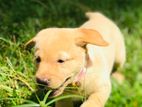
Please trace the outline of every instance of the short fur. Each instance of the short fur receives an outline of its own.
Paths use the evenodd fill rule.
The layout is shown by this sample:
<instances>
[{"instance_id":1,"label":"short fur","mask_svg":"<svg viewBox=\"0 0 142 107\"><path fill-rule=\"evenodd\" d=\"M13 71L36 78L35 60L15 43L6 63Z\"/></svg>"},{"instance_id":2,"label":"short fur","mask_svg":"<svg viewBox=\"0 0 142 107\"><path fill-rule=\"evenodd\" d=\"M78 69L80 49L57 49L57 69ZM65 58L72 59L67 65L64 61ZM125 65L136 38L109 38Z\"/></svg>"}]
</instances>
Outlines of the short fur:
<instances>
[{"instance_id":1,"label":"short fur","mask_svg":"<svg viewBox=\"0 0 142 107\"><path fill-rule=\"evenodd\" d=\"M84 91L88 97L88 99L82 103L81 107L103 107L111 93L111 88L110 75L113 68L114 64L116 64L122 67L125 61L125 46L123 37L118 27L110 20L108 18L97 12L88 12L86 14L89 19L88 21L84 23L81 27L77 28L48 28L41 31L31 40L26 44L29 45L35 43L35 50L36 48L35 56L39 58L38 61L38 67L36 77L45 83L47 83L47 86L53 89L58 89L52 94L55 96L60 95L68 84L74 83L74 81L81 69L86 68L85 75L81 76L78 81L80 84L80 89Z\"/></svg>"}]
</instances>

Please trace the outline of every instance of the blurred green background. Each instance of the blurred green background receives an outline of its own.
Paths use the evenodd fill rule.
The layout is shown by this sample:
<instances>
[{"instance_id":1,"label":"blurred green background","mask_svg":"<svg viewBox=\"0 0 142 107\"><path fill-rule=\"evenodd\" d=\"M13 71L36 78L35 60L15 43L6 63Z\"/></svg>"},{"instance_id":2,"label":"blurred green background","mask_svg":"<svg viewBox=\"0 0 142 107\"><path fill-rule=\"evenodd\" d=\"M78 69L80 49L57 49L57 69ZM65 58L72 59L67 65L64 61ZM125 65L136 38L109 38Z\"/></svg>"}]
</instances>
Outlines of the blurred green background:
<instances>
[{"instance_id":1,"label":"blurred green background","mask_svg":"<svg viewBox=\"0 0 142 107\"><path fill-rule=\"evenodd\" d=\"M97 11L101 12L114 21L120 28L125 37L127 52L127 60L124 69L120 72L124 73L126 79L122 85L118 84L115 80L112 79L112 93L105 107L142 107L142 90L141 92L142 86L142 0L8 0L0 0L0 107L8 107L12 105L16 105L21 104L27 99L31 100L29 96L32 94L35 89L35 85L34 74L35 69L33 61L34 57L32 53L27 52L23 47L26 42L31 38L40 30L44 28L51 27L77 27L87 20L84 14L88 11Z\"/></svg>"}]
</instances>

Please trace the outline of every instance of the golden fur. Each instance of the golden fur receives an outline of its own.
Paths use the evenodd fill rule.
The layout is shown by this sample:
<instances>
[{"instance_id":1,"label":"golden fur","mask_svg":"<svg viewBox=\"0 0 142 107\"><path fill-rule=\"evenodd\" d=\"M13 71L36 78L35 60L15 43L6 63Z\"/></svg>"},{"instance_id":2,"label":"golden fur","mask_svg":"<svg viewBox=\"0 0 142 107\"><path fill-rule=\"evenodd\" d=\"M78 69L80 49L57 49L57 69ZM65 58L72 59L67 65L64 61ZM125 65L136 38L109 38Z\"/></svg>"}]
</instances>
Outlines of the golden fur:
<instances>
[{"instance_id":1,"label":"golden fur","mask_svg":"<svg viewBox=\"0 0 142 107\"><path fill-rule=\"evenodd\" d=\"M125 47L123 37L118 27L110 20L104 16L100 13L96 12L92 13L90 12L86 14L88 16L89 20L82 25L81 27L77 28L48 28L41 31L31 40L26 44L28 45L34 42L35 44L35 56L40 58L36 75L37 78L45 82L48 82L48 87L59 90L54 93L54 96L60 95L68 84L73 83L75 78L82 68L86 68L85 74L78 80L81 84L80 88L88 95L88 100L84 101L81 107L103 107L109 96L111 92L111 88L110 75L114 64L118 64L121 68L125 61Z\"/></svg>"}]
</instances>

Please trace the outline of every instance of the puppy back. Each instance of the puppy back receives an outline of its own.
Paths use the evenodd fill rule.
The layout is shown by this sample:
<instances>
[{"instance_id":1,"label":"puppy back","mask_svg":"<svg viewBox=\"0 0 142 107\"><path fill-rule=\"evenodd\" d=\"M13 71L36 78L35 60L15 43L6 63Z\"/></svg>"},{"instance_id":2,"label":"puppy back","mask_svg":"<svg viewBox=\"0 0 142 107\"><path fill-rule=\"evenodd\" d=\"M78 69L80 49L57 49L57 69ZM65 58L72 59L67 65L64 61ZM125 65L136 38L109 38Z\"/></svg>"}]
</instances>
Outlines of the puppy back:
<instances>
[{"instance_id":1,"label":"puppy back","mask_svg":"<svg viewBox=\"0 0 142 107\"><path fill-rule=\"evenodd\" d=\"M85 14L87 18L92 19L99 17L105 17L102 13L98 12L86 12Z\"/></svg>"}]
</instances>

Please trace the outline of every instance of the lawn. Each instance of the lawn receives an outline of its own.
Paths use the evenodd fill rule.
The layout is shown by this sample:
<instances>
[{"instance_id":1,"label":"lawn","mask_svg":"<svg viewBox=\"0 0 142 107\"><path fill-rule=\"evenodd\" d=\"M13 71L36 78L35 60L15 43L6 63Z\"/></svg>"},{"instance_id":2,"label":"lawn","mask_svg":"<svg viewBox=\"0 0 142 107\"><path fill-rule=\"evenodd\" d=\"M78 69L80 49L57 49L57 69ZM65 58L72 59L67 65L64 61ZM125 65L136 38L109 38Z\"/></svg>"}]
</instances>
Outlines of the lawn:
<instances>
[{"instance_id":1,"label":"lawn","mask_svg":"<svg viewBox=\"0 0 142 107\"><path fill-rule=\"evenodd\" d=\"M142 4L142 0L91 0L8 0L0 0L0 107L6 107L18 105L28 102L33 104L38 105L37 97L39 97L39 100L46 99L50 102L52 100L47 98L44 93L39 94L36 90L36 84L34 76L35 72L34 59L33 50L30 52L24 49L24 45L28 40L34 36L40 30L44 28L51 27L76 27L80 26L83 22L87 20L84 15L85 12L90 11L100 11L114 21L120 28L123 34L124 34L127 52L127 60L124 67L121 71L125 76L124 84L119 84L112 78L112 91L111 96L108 101L105 107L142 107L142 59ZM72 93L70 95L65 97L71 97ZM44 103L41 100L40 103ZM31 102L37 102L35 103Z\"/></svg>"}]
</instances>

